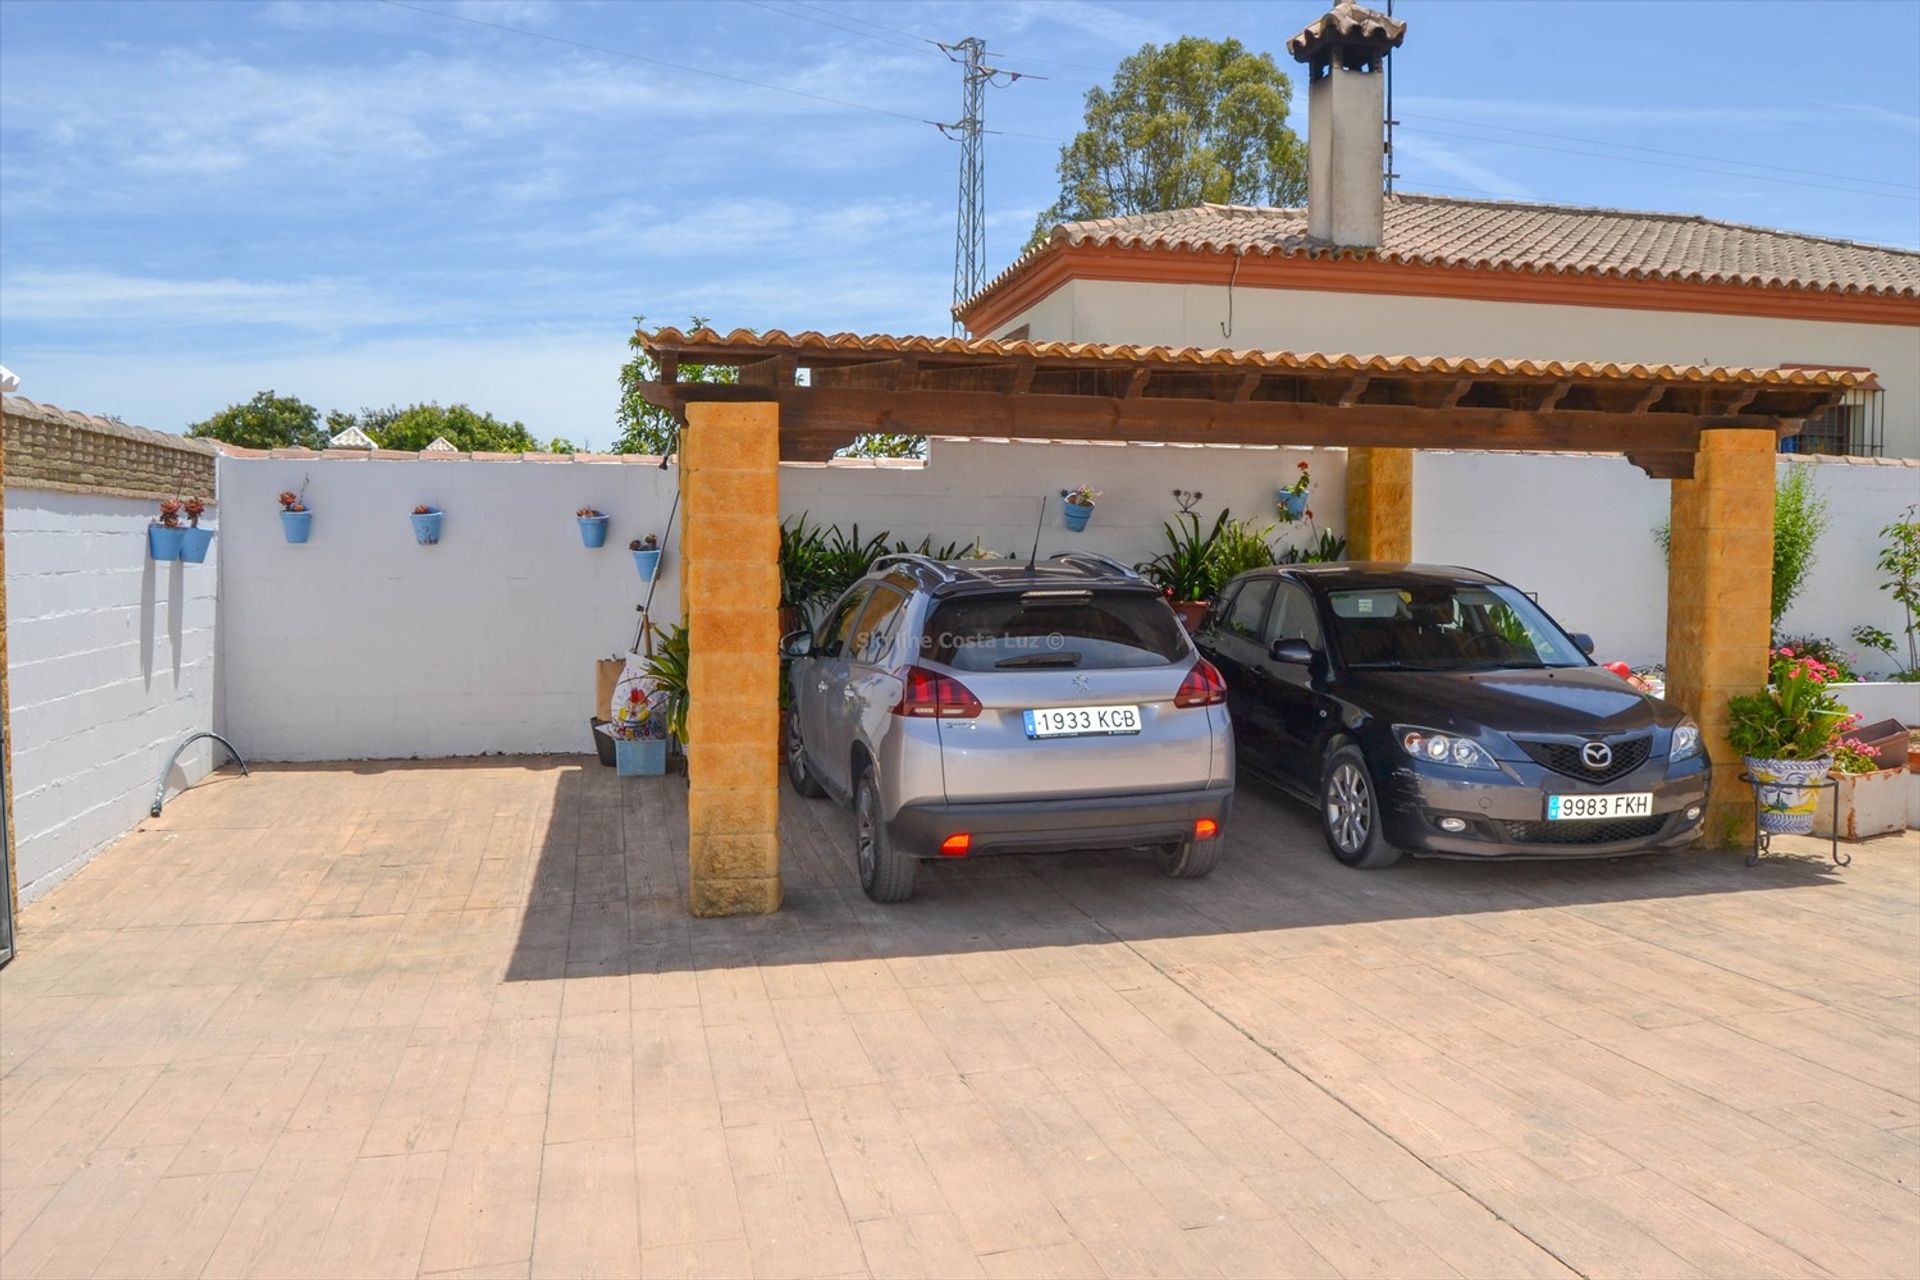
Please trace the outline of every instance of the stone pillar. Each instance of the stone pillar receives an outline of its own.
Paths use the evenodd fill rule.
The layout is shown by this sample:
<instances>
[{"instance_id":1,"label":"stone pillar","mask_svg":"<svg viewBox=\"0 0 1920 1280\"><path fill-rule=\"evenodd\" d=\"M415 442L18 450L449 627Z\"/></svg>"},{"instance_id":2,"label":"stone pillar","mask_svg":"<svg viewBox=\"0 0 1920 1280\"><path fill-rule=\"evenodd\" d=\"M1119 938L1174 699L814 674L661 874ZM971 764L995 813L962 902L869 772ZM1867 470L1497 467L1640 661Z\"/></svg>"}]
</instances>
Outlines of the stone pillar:
<instances>
[{"instance_id":1,"label":"stone pillar","mask_svg":"<svg viewBox=\"0 0 1920 1280\"><path fill-rule=\"evenodd\" d=\"M779 755L778 405L771 403L692 403L680 444L680 480L682 492L681 585L689 637L689 791L690 909L695 916L772 913L782 904L778 837Z\"/></svg>"},{"instance_id":2,"label":"stone pillar","mask_svg":"<svg viewBox=\"0 0 1920 1280\"><path fill-rule=\"evenodd\" d=\"M1771 623L1771 587L1776 435L1766 428L1717 428L1702 432L1692 480L1672 480L1666 654L1667 696L1699 721L1715 772L1701 842L1709 847L1732 848L1752 838L1752 792L1737 779L1742 765L1726 740L1729 697L1765 686Z\"/></svg>"},{"instance_id":3,"label":"stone pillar","mask_svg":"<svg viewBox=\"0 0 1920 1280\"><path fill-rule=\"evenodd\" d=\"M1353 448L1348 451L1346 482L1346 532L1349 560L1406 561L1412 560L1412 490L1413 450L1401 448Z\"/></svg>"}]
</instances>

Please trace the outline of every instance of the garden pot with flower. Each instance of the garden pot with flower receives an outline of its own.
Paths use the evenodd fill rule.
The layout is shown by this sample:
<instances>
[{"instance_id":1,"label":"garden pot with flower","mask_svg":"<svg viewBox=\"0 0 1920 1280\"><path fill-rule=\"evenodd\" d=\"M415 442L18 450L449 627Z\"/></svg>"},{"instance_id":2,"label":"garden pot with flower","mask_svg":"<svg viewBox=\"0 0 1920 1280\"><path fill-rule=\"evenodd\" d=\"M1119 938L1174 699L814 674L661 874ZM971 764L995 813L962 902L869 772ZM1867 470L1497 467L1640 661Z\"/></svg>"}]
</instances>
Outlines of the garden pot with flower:
<instances>
[{"instance_id":1,"label":"garden pot with flower","mask_svg":"<svg viewBox=\"0 0 1920 1280\"><path fill-rule=\"evenodd\" d=\"M580 534L584 546L590 549L604 547L611 517L589 506L580 508L576 513Z\"/></svg>"},{"instance_id":2,"label":"garden pot with flower","mask_svg":"<svg viewBox=\"0 0 1920 1280\"><path fill-rule=\"evenodd\" d=\"M656 535L649 534L633 540L629 544L640 578L644 582L652 582L657 573L661 553Z\"/></svg>"},{"instance_id":3,"label":"garden pot with flower","mask_svg":"<svg viewBox=\"0 0 1920 1280\"><path fill-rule=\"evenodd\" d=\"M1833 788L1819 793L1815 828L1820 834L1835 833L1842 839L1857 840L1903 831L1908 824L1906 767L1886 767L1869 743L1851 735L1840 738L1833 747Z\"/></svg>"},{"instance_id":4,"label":"garden pot with flower","mask_svg":"<svg viewBox=\"0 0 1920 1280\"><path fill-rule=\"evenodd\" d=\"M1307 507L1312 483L1309 462L1303 461L1296 464L1298 475L1293 483L1277 490L1278 513L1284 522L1298 521L1308 516Z\"/></svg>"},{"instance_id":5,"label":"garden pot with flower","mask_svg":"<svg viewBox=\"0 0 1920 1280\"><path fill-rule=\"evenodd\" d=\"M1835 669L1785 646L1770 653L1770 682L1766 690L1729 699L1729 741L1742 757L1757 796L1761 831L1770 834L1804 834L1811 833L1821 785L1832 767L1836 735L1848 721L1848 712L1828 687Z\"/></svg>"},{"instance_id":6,"label":"garden pot with flower","mask_svg":"<svg viewBox=\"0 0 1920 1280\"><path fill-rule=\"evenodd\" d=\"M410 516L417 544L425 546L437 544L440 539L443 517L443 512L428 504L420 504L415 507Z\"/></svg>"},{"instance_id":7,"label":"garden pot with flower","mask_svg":"<svg viewBox=\"0 0 1920 1280\"><path fill-rule=\"evenodd\" d=\"M1070 531L1079 532L1087 527L1099 494L1086 485L1082 485L1061 491L1065 527Z\"/></svg>"},{"instance_id":8,"label":"garden pot with flower","mask_svg":"<svg viewBox=\"0 0 1920 1280\"><path fill-rule=\"evenodd\" d=\"M198 497L189 497L182 505L190 525L182 533L180 560L191 563L203 563L215 534L214 530L200 528L199 517L205 512L206 503Z\"/></svg>"},{"instance_id":9,"label":"garden pot with flower","mask_svg":"<svg viewBox=\"0 0 1920 1280\"><path fill-rule=\"evenodd\" d=\"M180 525L181 504L178 500L168 499L159 503L159 519L148 526L148 539L150 556L156 561L173 561L179 558L186 530Z\"/></svg>"},{"instance_id":10,"label":"garden pot with flower","mask_svg":"<svg viewBox=\"0 0 1920 1280\"><path fill-rule=\"evenodd\" d=\"M304 483L301 492L297 494L293 491L284 491L277 495L281 508L280 515L285 541L290 544L305 544L309 539L313 515L303 504Z\"/></svg>"},{"instance_id":11,"label":"garden pot with flower","mask_svg":"<svg viewBox=\"0 0 1920 1280\"><path fill-rule=\"evenodd\" d=\"M1224 508L1209 531L1202 534L1199 517L1184 506L1173 520L1163 525L1167 549L1136 568L1165 593L1172 608L1189 631L1196 629L1208 610L1217 570L1218 550L1231 516Z\"/></svg>"}]
</instances>

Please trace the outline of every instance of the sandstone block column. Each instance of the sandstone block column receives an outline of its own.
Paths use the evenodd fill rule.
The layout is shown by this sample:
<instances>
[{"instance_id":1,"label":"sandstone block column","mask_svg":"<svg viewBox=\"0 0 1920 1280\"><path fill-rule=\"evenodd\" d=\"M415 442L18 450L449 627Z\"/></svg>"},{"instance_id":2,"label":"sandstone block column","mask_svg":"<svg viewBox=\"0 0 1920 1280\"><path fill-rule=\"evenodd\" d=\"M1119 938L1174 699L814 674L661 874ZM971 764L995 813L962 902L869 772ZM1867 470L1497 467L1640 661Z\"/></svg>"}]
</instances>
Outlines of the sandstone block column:
<instances>
[{"instance_id":1,"label":"sandstone block column","mask_svg":"<svg viewBox=\"0 0 1920 1280\"><path fill-rule=\"evenodd\" d=\"M689 638L689 818L690 908L695 916L772 913L782 900L777 827L779 795L778 519L778 406L773 403L694 403L689 404L680 446L682 502L681 585Z\"/></svg>"},{"instance_id":2,"label":"sandstone block column","mask_svg":"<svg viewBox=\"0 0 1920 1280\"><path fill-rule=\"evenodd\" d=\"M1346 476L1346 529L1349 560L1406 561L1412 560L1412 490L1413 450L1400 448L1350 448Z\"/></svg>"},{"instance_id":3,"label":"sandstone block column","mask_svg":"<svg viewBox=\"0 0 1920 1280\"><path fill-rule=\"evenodd\" d=\"M1666 659L1668 695L1699 722L1715 770L1702 841L1710 847L1731 848L1752 838L1751 790L1737 779L1743 767L1727 740L1729 697L1765 686L1770 635L1776 435L1765 428L1717 428L1702 432L1692 480L1672 480Z\"/></svg>"}]
</instances>

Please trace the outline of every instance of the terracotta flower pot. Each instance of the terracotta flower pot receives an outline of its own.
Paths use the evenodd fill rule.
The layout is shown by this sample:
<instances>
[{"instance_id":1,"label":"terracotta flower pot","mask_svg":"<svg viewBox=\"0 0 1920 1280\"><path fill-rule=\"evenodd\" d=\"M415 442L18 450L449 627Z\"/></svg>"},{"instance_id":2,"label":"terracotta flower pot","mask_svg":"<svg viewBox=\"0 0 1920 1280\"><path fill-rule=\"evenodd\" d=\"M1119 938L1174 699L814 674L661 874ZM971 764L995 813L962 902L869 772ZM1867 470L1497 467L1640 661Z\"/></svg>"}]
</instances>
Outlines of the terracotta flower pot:
<instances>
[{"instance_id":1,"label":"terracotta flower pot","mask_svg":"<svg viewBox=\"0 0 1920 1280\"><path fill-rule=\"evenodd\" d=\"M1171 607L1189 632L1196 630L1210 607L1210 601L1171 601Z\"/></svg>"}]
</instances>

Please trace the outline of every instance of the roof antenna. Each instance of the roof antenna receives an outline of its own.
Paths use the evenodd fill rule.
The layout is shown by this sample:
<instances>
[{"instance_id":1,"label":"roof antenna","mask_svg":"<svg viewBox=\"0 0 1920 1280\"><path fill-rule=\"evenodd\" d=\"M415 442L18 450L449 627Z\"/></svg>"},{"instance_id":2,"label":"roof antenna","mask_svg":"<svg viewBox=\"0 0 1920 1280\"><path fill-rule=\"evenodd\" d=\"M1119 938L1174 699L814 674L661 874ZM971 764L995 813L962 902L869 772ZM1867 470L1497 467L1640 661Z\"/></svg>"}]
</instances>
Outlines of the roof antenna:
<instances>
[{"instance_id":1,"label":"roof antenna","mask_svg":"<svg viewBox=\"0 0 1920 1280\"><path fill-rule=\"evenodd\" d=\"M1038 548L1042 526L1047 508L1047 498L1043 495L1040 500L1033 545L1026 571L1031 574L1036 571Z\"/></svg>"}]
</instances>

